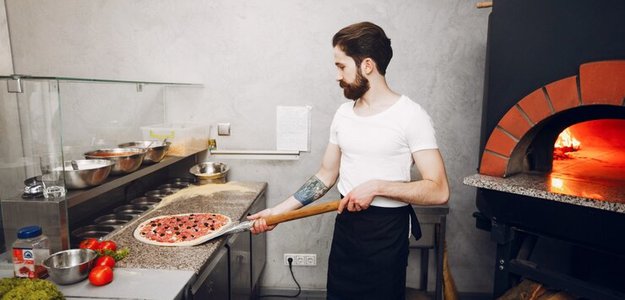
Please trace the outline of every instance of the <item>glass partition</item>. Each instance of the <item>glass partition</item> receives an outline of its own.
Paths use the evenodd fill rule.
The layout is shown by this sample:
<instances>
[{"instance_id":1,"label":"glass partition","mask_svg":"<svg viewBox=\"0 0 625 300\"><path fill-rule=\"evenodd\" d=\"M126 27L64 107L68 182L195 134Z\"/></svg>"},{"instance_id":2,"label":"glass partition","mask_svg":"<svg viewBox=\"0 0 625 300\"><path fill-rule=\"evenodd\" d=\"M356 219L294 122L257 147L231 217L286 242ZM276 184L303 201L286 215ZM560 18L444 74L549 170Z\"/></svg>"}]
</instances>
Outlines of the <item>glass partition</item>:
<instances>
[{"instance_id":1,"label":"glass partition","mask_svg":"<svg viewBox=\"0 0 625 300\"><path fill-rule=\"evenodd\" d=\"M68 204L64 203L67 194L51 187L65 187L64 169L71 167L67 162L84 159L87 151L116 147L120 144L147 139L145 127L172 122L171 113L176 114L178 120L185 109L191 109L201 100L202 84L126 81L75 78L39 77L10 75L0 77L0 174L0 198L3 210L7 206L21 208L30 207L38 202L46 202L46 206L57 202L61 217ZM0 253L15 238L3 236L8 232L5 227L10 226L13 230L22 224L7 224L6 220L16 218L12 212L2 211ZM195 124L208 132L209 125ZM51 186L50 193L43 193L47 188ZM26 209L21 209L20 214L28 213ZM206 140L199 146L205 148Z\"/></svg>"}]
</instances>

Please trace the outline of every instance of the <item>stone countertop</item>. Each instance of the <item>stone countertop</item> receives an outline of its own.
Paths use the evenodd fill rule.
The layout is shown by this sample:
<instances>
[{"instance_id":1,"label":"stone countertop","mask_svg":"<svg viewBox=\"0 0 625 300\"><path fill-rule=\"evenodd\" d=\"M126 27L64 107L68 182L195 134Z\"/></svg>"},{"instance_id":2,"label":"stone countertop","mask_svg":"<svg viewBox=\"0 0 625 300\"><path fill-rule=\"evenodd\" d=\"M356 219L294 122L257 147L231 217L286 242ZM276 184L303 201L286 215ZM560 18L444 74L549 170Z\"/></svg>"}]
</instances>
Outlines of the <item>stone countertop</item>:
<instances>
[{"instance_id":1,"label":"stone countertop","mask_svg":"<svg viewBox=\"0 0 625 300\"><path fill-rule=\"evenodd\" d=\"M594 208L621 213L625 213L625 189L622 181L597 180L593 180L575 177L543 175L525 174L519 174L504 178L476 174L464 178L463 183L470 186L527 196Z\"/></svg>"},{"instance_id":2,"label":"stone countertop","mask_svg":"<svg viewBox=\"0 0 625 300\"><path fill-rule=\"evenodd\" d=\"M116 267L142 269L185 270L194 272L198 274L200 270L210 259L217 249L225 243L227 237L220 237L200 245L189 247L171 247L150 245L140 242L133 237L134 230L143 221L155 216L186 213L205 213L212 212L227 215L234 221L242 219L245 213L256 199L261 196L267 187L267 183L247 182L229 182L225 184L212 184L189 187L163 199L159 206L137 219L130 224L106 237L116 242L119 247L127 247L130 251L129 256L118 262Z\"/></svg>"}]
</instances>

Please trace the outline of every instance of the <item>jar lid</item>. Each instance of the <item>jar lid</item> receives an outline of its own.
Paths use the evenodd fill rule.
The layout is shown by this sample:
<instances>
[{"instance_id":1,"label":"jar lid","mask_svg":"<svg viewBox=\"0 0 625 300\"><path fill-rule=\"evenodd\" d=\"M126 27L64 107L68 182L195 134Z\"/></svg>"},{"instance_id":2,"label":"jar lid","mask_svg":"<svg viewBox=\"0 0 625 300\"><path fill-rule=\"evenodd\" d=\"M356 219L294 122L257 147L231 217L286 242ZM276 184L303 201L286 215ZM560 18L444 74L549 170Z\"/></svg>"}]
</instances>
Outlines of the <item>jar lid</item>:
<instances>
[{"instance_id":1,"label":"jar lid","mask_svg":"<svg viewBox=\"0 0 625 300\"><path fill-rule=\"evenodd\" d=\"M42 234L42 230L40 226L36 225L31 225L33 226L29 226L23 227L18 230L17 237L20 239L24 239L36 237L41 235Z\"/></svg>"}]
</instances>

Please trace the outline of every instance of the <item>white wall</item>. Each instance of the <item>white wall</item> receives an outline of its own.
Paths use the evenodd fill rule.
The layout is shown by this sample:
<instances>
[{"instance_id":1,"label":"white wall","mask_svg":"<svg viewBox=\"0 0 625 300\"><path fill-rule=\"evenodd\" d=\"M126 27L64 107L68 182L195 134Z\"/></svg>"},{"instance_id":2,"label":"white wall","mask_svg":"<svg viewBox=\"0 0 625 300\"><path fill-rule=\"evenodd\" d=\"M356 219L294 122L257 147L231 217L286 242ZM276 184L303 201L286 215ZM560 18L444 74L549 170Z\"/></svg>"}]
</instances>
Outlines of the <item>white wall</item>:
<instances>
[{"instance_id":1,"label":"white wall","mask_svg":"<svg viewBox=\"0 0 625 300\"><path fill-rule=\"evenodd\" d=\"M450 0L338 1L269 0L265 1L224 0L204 1L143 0L135 1L113 0L7 0L16 73L39 75L88 77L133 80L195 82L205 84L200 105L190 107L182 118L210 123L228 122L232 123L232 136L218 138L218 147L224 149L275 149L275 106L280 105L313 105L312 152L303 154L299 161L227 161L232 167L231 179L269 182L268 199L270 205L276 204L292 193L317 170L328 136L330 122L335 110L344 100L335 78L331 45L331 38L336 31L351 23L366 20L379 24L392 40L395 55L388 69L388 81L392 88L419 102L432 116L452 187L447 237L451 268L459 290L465 292L487 292L491 290L494 248L485 232L475 229L471 214L474 210L474 189L461 185L462 177L475 173L477 165L487 19L488 10L476 10L472 2ZM281 225L268 235L268 264L262 285L274 288L294 287L288 270L282 263L282 253L317 253L319 266L315 268L297 268L294 273L305 289L323 289L333 220L330 214ZM414 269L408 279L416 284ZM333 190L325 199L338 197Z\"/></svg>"}]
</instances>

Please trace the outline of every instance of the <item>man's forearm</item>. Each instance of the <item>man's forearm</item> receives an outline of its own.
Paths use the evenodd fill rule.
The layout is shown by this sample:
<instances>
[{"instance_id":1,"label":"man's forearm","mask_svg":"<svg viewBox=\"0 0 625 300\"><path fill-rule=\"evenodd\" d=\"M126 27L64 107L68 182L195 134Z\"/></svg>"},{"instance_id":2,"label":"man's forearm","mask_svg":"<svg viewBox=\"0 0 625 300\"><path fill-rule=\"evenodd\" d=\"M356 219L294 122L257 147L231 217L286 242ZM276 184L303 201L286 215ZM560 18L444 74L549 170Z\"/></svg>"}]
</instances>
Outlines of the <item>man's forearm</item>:
<instances>
[{"instance_id":1,"label":"man's forearm","mask_svg":"<svg viewBox=\"0 0 625 300\"><path fill-rule=\"evenodd\" d=\"M377 193L378 195L398 200L404 202L417 205L438 205L446 203L449 197L449 190L447 184L425 179L420 181L405 182L377 181Z\"/></svg>"}]
</instances>

